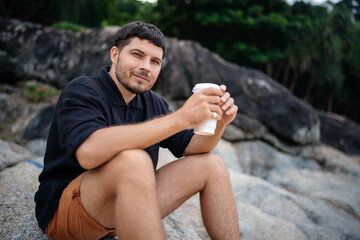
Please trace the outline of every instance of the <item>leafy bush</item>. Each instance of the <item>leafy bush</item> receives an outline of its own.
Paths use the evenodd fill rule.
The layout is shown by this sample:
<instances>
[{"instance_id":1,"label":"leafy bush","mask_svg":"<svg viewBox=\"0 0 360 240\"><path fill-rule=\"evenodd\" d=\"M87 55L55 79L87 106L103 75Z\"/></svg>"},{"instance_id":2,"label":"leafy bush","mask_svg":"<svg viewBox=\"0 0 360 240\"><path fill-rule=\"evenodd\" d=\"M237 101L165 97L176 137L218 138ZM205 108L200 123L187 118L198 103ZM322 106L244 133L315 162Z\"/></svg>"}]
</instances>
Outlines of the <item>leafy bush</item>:
<instances>
[{"instance_id":1,"label":"leafy bush","mask_svg":"<svg viewBox=\"0 0 360 240\"><path fill-rule=\"evenodd\" d=\"M28 101L36 103L40 101L48 98L53 97L59 94L60 92L60 90L50 86L46 86L37 84L35 81L27 81L26 83L25 81L24 90L25 88L24 96Z\"/></svg>"},{"instance_id":2,"label":"leafy bush","mask_svg":"<svg viewBox=\"0 0 360 240\"><path fill-rule=\"evenodd\" d=\"M56 22L51 25L52 28L62 29L69 30L74 31L72 32L77 32L83 29L86 29L86 27L78 24L66 21L58 21L60 22Z\"/></svg>"}]
</instances>

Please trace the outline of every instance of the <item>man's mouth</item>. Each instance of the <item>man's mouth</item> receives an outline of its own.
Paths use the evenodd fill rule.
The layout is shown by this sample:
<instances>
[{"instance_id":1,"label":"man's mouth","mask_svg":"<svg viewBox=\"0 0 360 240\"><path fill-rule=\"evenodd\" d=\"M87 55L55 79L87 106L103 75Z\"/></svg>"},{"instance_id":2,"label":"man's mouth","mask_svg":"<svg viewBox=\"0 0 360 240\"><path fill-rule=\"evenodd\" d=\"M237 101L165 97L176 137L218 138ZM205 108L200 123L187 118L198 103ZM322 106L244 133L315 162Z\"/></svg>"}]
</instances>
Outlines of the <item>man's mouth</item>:
<instances>
[{"instance_id":1,"label":"man's mouth","mask_svg":"<svg viewBox=\"0 0 360 240\"><path fill-rule=\"evenodd\" d=\"M140 75L133 74L133 76L137 79L141 81L149 81L148 78L145 77Z\"/></svg>"},{"instance_id":2,"label":"man's mouth","mask_svg":"<svg viewBox=\"0 0 360 240\"><path fill-rule=\"evenodd\" d=\"M141 81L144 81L149 82L150 80L146 73L137 72L133 72L132 75L137 79Z\"/></svg>"}]
</instances>

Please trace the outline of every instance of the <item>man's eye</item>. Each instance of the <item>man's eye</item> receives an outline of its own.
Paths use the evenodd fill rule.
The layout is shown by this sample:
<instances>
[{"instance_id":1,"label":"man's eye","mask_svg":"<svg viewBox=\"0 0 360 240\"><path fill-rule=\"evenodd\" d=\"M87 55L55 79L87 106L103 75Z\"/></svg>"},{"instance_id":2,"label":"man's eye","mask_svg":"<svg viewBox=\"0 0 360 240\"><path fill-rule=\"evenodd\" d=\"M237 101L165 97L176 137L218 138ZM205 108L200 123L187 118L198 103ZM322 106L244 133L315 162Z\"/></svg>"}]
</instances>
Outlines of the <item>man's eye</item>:
<instances>
[{"instance_id":1,"label":"man's eye","mask_svg":"<svg viewBox=\"0 0 360 240\"><path fill-rule=\"evenodd\" d=\"M157 65L160 65L160 62L156 60L152 60L153 63Z\"/></svg>"},{"instance_id":2,"label":"man's eye","mask_svg":"<svg viewBox=\"0 0 360 240\"><path fill-rule=\"evenodd\" d=\"M138 53L134 52L133 54L132 52L132 55L137 57L141 57L142 56Z\"/></svg>"}]
</instances>

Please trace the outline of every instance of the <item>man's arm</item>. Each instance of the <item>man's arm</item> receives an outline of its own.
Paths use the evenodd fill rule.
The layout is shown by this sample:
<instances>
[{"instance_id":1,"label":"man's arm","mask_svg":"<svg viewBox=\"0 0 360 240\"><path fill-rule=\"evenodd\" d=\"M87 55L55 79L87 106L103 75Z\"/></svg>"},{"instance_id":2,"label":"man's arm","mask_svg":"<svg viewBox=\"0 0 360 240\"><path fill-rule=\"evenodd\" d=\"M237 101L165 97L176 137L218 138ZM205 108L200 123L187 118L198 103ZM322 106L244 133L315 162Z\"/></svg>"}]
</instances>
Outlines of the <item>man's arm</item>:
<instances>
[{"instance_id":1,"label":"man's arm","mask_svg":"<svg viewBox=\"0 0 360 240\"><path fill-rule=\"evenodd\" d=\"M178 118L173 114L170 115L141 123L137 124L114 126L100 129L93 132L79 147L76 151L76 156L81 166L86 169L93 169L105 163L124 150L133 149L144 149L182 130L182 125Z\"/></svg>"},{"instance_id":2,"label":"man's arm","mask_svg":"<svg viewBox=\"0 0 360 240\"><path fill-rule=\"evenodd\" d=\"M216 130L213 136L208 136L195 134L192 138L190 142L184 152L185 156L202 153L207 153L211 151L217 144L222 136L225 129L228 124L233 121L236 116L238 108L234 103L234 99L230 97L230 93L226 92L226 86L222 85L221 88L223 94L220 100L221 111L221 115L218 115L218 119Z\"/></svg>"},{"instance_id":3,"label":"man's arm","mask_svg":"<svg viewBox=\"0 0 360 240\"><path fill-rule=\"evenodd\" d=\"M152 120L137 124L116 126L104 128L94 131L79 147L75 153L80 165L86 169L93 169L105 163L124 150L133 149L143 149L159 142L182 130L192 128L199 125L212 117L212 112L216 112L220 115L223 115L220 106L221 101L220 98L224 93L219 90L213 88L211 89L206 89L198 93L192 95L179 110L169 115Z\"/></svg>"}]
</instances>

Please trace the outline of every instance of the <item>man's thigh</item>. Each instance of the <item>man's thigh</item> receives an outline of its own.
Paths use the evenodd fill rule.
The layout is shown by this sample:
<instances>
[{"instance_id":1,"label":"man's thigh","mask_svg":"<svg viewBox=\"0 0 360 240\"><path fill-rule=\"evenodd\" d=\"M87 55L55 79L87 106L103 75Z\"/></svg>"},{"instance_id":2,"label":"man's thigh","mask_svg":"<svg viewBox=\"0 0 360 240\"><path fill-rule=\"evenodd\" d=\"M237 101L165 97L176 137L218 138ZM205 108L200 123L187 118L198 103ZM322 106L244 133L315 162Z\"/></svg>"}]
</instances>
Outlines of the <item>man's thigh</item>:
<instances>
[{"instance_id":1,"label":"man's thigh","mask_svg":"<svg viewBox=\"0 0 360 240\"><path fill-rule=\"evenodd\" d=\"M98 239L107 235L115 236L115 231L113 230L107 229L101 225L86 212L81 202L80 197L80 185L85 173L79 176L71 182L65 190L64 190L57 209L46 230L46 235L53 239Z\"/></svg>"},{"instance_id":2,"label":"man's thigh","mask_svg":"<svg viewBox=\"0 0 360 240\"><path fill-rule=\"evenodd\" d=\"M164 218L180 206L184 202L196 193L200 192L204 188L209 176L212 172L212 168L220 162L223 161L215 155L209 154L197 154L180 159L170 163L160 168L156 173L156 188L158 201L161 217Z\"/></svg>"},{"instance_id":3,"label":"man's thigh","mask_svg":"<svg viewBox=\"0 0 360 240\"><path fill-rule=\"evenodd\" d=\"M116 223L116 218L115 214L116 210L116 204L117 195L120 190L123 192L119 194L123 197L128 196L132 193L128 192L132 190L130 182L137 182L139 185L144 186L144 181L151 178L155 183L153 165L149 155L144 151L135 149L123 151L105 164L95 169L86 172L86 173L80 187L81 193L81 200L86 211L103 226L110 229L115 227ZM124 190L124 185L126 189L125 192Z\"/></svg>"}]
</instances>

